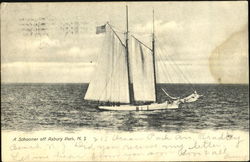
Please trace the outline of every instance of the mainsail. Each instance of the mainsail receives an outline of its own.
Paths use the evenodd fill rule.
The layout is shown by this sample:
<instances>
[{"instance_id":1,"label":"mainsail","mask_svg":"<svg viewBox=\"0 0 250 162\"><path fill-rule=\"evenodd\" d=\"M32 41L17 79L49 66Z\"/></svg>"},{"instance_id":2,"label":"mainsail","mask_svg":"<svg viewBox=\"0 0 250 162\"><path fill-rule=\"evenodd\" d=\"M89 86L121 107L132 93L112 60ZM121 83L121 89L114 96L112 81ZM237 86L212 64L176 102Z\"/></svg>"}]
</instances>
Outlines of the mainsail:
<instances>
[{"instance_id":1,"label":"mainsail","mask_svg":"<svg viewBox=\"0 0 250 162\"><path fill-rule=\"evenodd\" d=\"M153 59L152 50L145 45L133 36L132 43L132 52L133 68L132 73L133 71L133 81L134 97L135 101L143 101L147 102L150 101L154 102L156 101L155 90L154 78L153 63Z\"/></svg>"},{"instance_id":2,"label":"mainsail","mask_svg":"<svg viewBox=\"0 0 250 162\"><path fill-rule=\"evenodd\" d=\"M129 103L130 101L129 97L128 76L128 71L126 64L127 64L125 52L125 47L119 38L114 32L109 25L106 25L106 31L104 41L105 43L99 55L98 62L96 66L95 76L93 78L90 83L84 99L89 100L120 103Z\"/></svg>"}]
</instances>

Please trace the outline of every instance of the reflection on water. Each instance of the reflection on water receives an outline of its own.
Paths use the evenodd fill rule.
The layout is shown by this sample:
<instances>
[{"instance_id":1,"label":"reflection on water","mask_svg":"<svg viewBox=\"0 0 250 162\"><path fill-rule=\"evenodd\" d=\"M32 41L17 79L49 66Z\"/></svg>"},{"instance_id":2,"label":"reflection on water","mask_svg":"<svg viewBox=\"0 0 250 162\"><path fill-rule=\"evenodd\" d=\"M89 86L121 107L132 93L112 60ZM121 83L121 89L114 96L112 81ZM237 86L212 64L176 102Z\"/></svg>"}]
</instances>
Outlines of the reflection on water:
<instances>
[{"instance_id":1,"label":"reflection on water","mask_svg":"<svg viewBox=\"0 0 250 162\"><path fill-rule=\"evenodd\" d=\"M99 111L94 104L83 100L87 88L87 84L3 84L1 90L1 117L2 129L9 130L30 130L53 129L62 129L73 130L83 128L95 129L116 130L132 131L141 130L172 131L177 131L201 129L235 129L247 131L249 129L248 120L248 85L195 85L198 93L204 95L203 98L194 103L182 105L182 109L168 110L146 111ZM163 84L158 86L159 89L162 87L166 88L170 94L177 96L184 96L191 93L189 85L176 85ZM159 100L163 100L167 98L160 90L159 93Z\"/></svg>"}]
</instances>

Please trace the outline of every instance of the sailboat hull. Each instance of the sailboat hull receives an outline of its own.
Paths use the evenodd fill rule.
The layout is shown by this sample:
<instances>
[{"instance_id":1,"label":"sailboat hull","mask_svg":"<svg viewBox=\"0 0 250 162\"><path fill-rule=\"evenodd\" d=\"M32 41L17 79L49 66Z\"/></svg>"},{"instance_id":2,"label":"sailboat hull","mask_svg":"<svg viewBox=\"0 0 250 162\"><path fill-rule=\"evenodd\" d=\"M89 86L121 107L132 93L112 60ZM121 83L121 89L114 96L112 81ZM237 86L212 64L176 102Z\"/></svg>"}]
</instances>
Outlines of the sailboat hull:
<instances>
[{"instance_id":1,"label":"sailboat hull","mask_svg":"<svg viewBox=\"0 0 250 162\"><path fill-rule=\"evenodd\" d=\"M149 111L156 110L171 109L175 109L179 108L180 101L179 103L179 101L175 101L171 103L166 102L162 103L155 103L147 105L123 105L115 106L117 105L111 106L99 106L98 108L102 110L120 111Z\"/></svg>"}]
</instances>

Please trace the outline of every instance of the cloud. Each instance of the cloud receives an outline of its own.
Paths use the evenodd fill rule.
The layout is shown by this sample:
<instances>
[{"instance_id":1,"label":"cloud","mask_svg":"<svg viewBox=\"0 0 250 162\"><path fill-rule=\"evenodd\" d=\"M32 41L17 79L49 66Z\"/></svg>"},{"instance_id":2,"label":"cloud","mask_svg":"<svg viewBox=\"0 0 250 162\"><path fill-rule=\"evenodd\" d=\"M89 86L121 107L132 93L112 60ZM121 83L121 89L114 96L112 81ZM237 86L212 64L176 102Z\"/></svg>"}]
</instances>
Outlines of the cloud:
<instances>
[{"instance_id":1,"label":"cloud","mask_svg":"<svg viewBox=\"0 0 250 162\"><path fill-rule=\"evenodd\" d=\"M97 44L96 46L92 45L90 40L87 44L86 39L79 39L75 38L63 40L50 38L46 36L42 37L36 38L18 38L15 40L10 41L11 47L7 46L3 46L2 55L2 62L40 62L85 62L96 61L100 45ZM103 38L100 38L97 42Z\"/></svg>"},{"instance_id":2,"label":"cloud","mask_svg":"<svg viewBox=\"0 0 250 162\"><path fill-rule=\"evenodd\" d=\"M3 83L7 82L11 82L22 83L29 82L52 83L65 83L69 82L78 83L89 82L90 79L93 73L93 72L95 65L94 63L62 63L50 62L52 63L44 62L16 62L12 63L5 63L1 65L2 73L2 81Z\"/></svg>"},{"instance_id":3,"label":"cloud","mask_svg":"<svg viewBox=\"0 0 250 162\"><path fill-rule=\"evenodd\" d=\"M69 49L69 53L72 54L78 54L80 52L80 48L78 47L73 47Z\"/></svg>"},{"instance_id":4,"label":"cloud","mask_svg":"<svg viewBox=\"0 0 250 162\"><path fill-rule=\"evenodd\" d=\"M155 32L158 34L173 32L173 31L175 32L179 31L183 29L181 23L177 23L176 21L172 21L166 22L162 20L158 20L156 21L155 22ZM153 29L153 25L152 22L148 22L145 24L137 24L134 26L133 27L133 31L137 33L152 33Z\"/></svg>"},{"instance_id":5,"label":"cloud","mask_svg":"<svg viewBox=\"0 0 250 162\"><path fill-rule=\"evenodd\" d=\"M95 35L95 27L108 21L118 29L122 39L124 38L125 18L124 7L124 3L115 3L101 4L98 5L94 4L90 5L68 4L8 4L4 9L1 26L1 61L5 68L4 75L5 79L11 82L16 81L33 81L41 82L70 81L75 82L74 79L79 82L79 77L85 76L84 80L89 80L91 70L94 66L87 66L87 64L96 61L103 41L103 34ZM224 41L231 34L241 28L242 25L247 24L247 7L246 3L239 2L235 3L213 3L207 2L203 3L166 3L158 2L156 3L128 3L129 7L129 31L150 47L151 47L152 32L151 9L155 8L155 25L157 56L161 49L162 58L157 57L157 61L165 61L170 58L175 61L185 70L189 68L186 73L198 74L196 76L204 75L204 77L197 77L197 82L206 80L205 74L208 82L212 80L208 70L209 68L207 61L213 49ZM38 19L41 17L49 18L47 22L49 30L48 36L37 37L33 36L26 36L21 32L19 19ZM76 23L80 24L78 34L71 35L69 31L73 31ZM71 25L69 30L65 30L67 23ZM63 76L59 78L59 74Z\"/></svg>"},{"instance_id":6,"label":"cloud","mask_svg":"<svg viewBox=\"0 0 250 162\"><path fill-rule=\"evenodd\" d=\"M39 37L16 37L16 39L12 40L12 48L16 48L16 50L26 50L33 51L31 52L41 49L39 50L46 48L51 47L49 48L60 47L60 45L61 45L59 40L58 39L54 39L47 36L43 36Z\"/></svg>"},{"instance_id":7,"label":"cloud","mask_svg":"<svg viewBox=\"0 0 250 162\"><path fill-rule=\"evenodd\" d=\"M60 47L60 43L59 40L55 39L52 39L47 36L44 37L43 37L38 41L34 42L37 44L33 44L35 48L38 47L38 48L53 47Z\"/></svg>"},{"instance_id":8,"label":"cloud","mask_svg":"<svg viewBox=\"0 0 250 162\"><path fill-rule=\"evenodd\" d=\"M86 62L84 63L92 62L96 62L97 60L98 52L101 50L97 48L87 48L83 49L79 47L74 46L72 47L64 50L60 50L54 53L54 57L58 60L56 61L71 62Z\"/></svg>"}]
</instances>

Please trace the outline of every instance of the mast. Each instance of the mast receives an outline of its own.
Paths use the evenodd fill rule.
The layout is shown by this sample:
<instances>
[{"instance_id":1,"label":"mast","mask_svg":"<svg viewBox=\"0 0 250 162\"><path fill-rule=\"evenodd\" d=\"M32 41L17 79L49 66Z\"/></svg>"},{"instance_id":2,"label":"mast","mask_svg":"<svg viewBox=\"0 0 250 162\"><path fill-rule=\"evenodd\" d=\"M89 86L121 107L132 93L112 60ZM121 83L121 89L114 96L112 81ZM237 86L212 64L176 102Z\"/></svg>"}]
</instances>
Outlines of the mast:
<instances>
[{"instance_id":1,"label":"mast","mask_svg":"<svg viewBox=\"0 0 250 162\"><path fill-rule=\"evenodd\" d=\"M127 65L128 77L128 81L129 95L130 103L134 103L133 87L132 86L130 74L130 70L129 59L129 55L128 40L128 32L129 34L128 27L128 6L126 6L126 47L125 45L126 49L126 53Z\"/></svg>"},{"instance_id":2,"label":"mast","mask_svg":"<svg viewBox=\"0 0 250 162\"><path fill-rule=\"evenodd\" d=\"M153 12L153 25L152 40L152 49L153 63L153 67L154 79L155 93L155 101L157 101L157 94L156 79L156 69L155 54L155 36L154 29L155 31L154 26L154 9Z\"/></svg>"}]
</instances>

